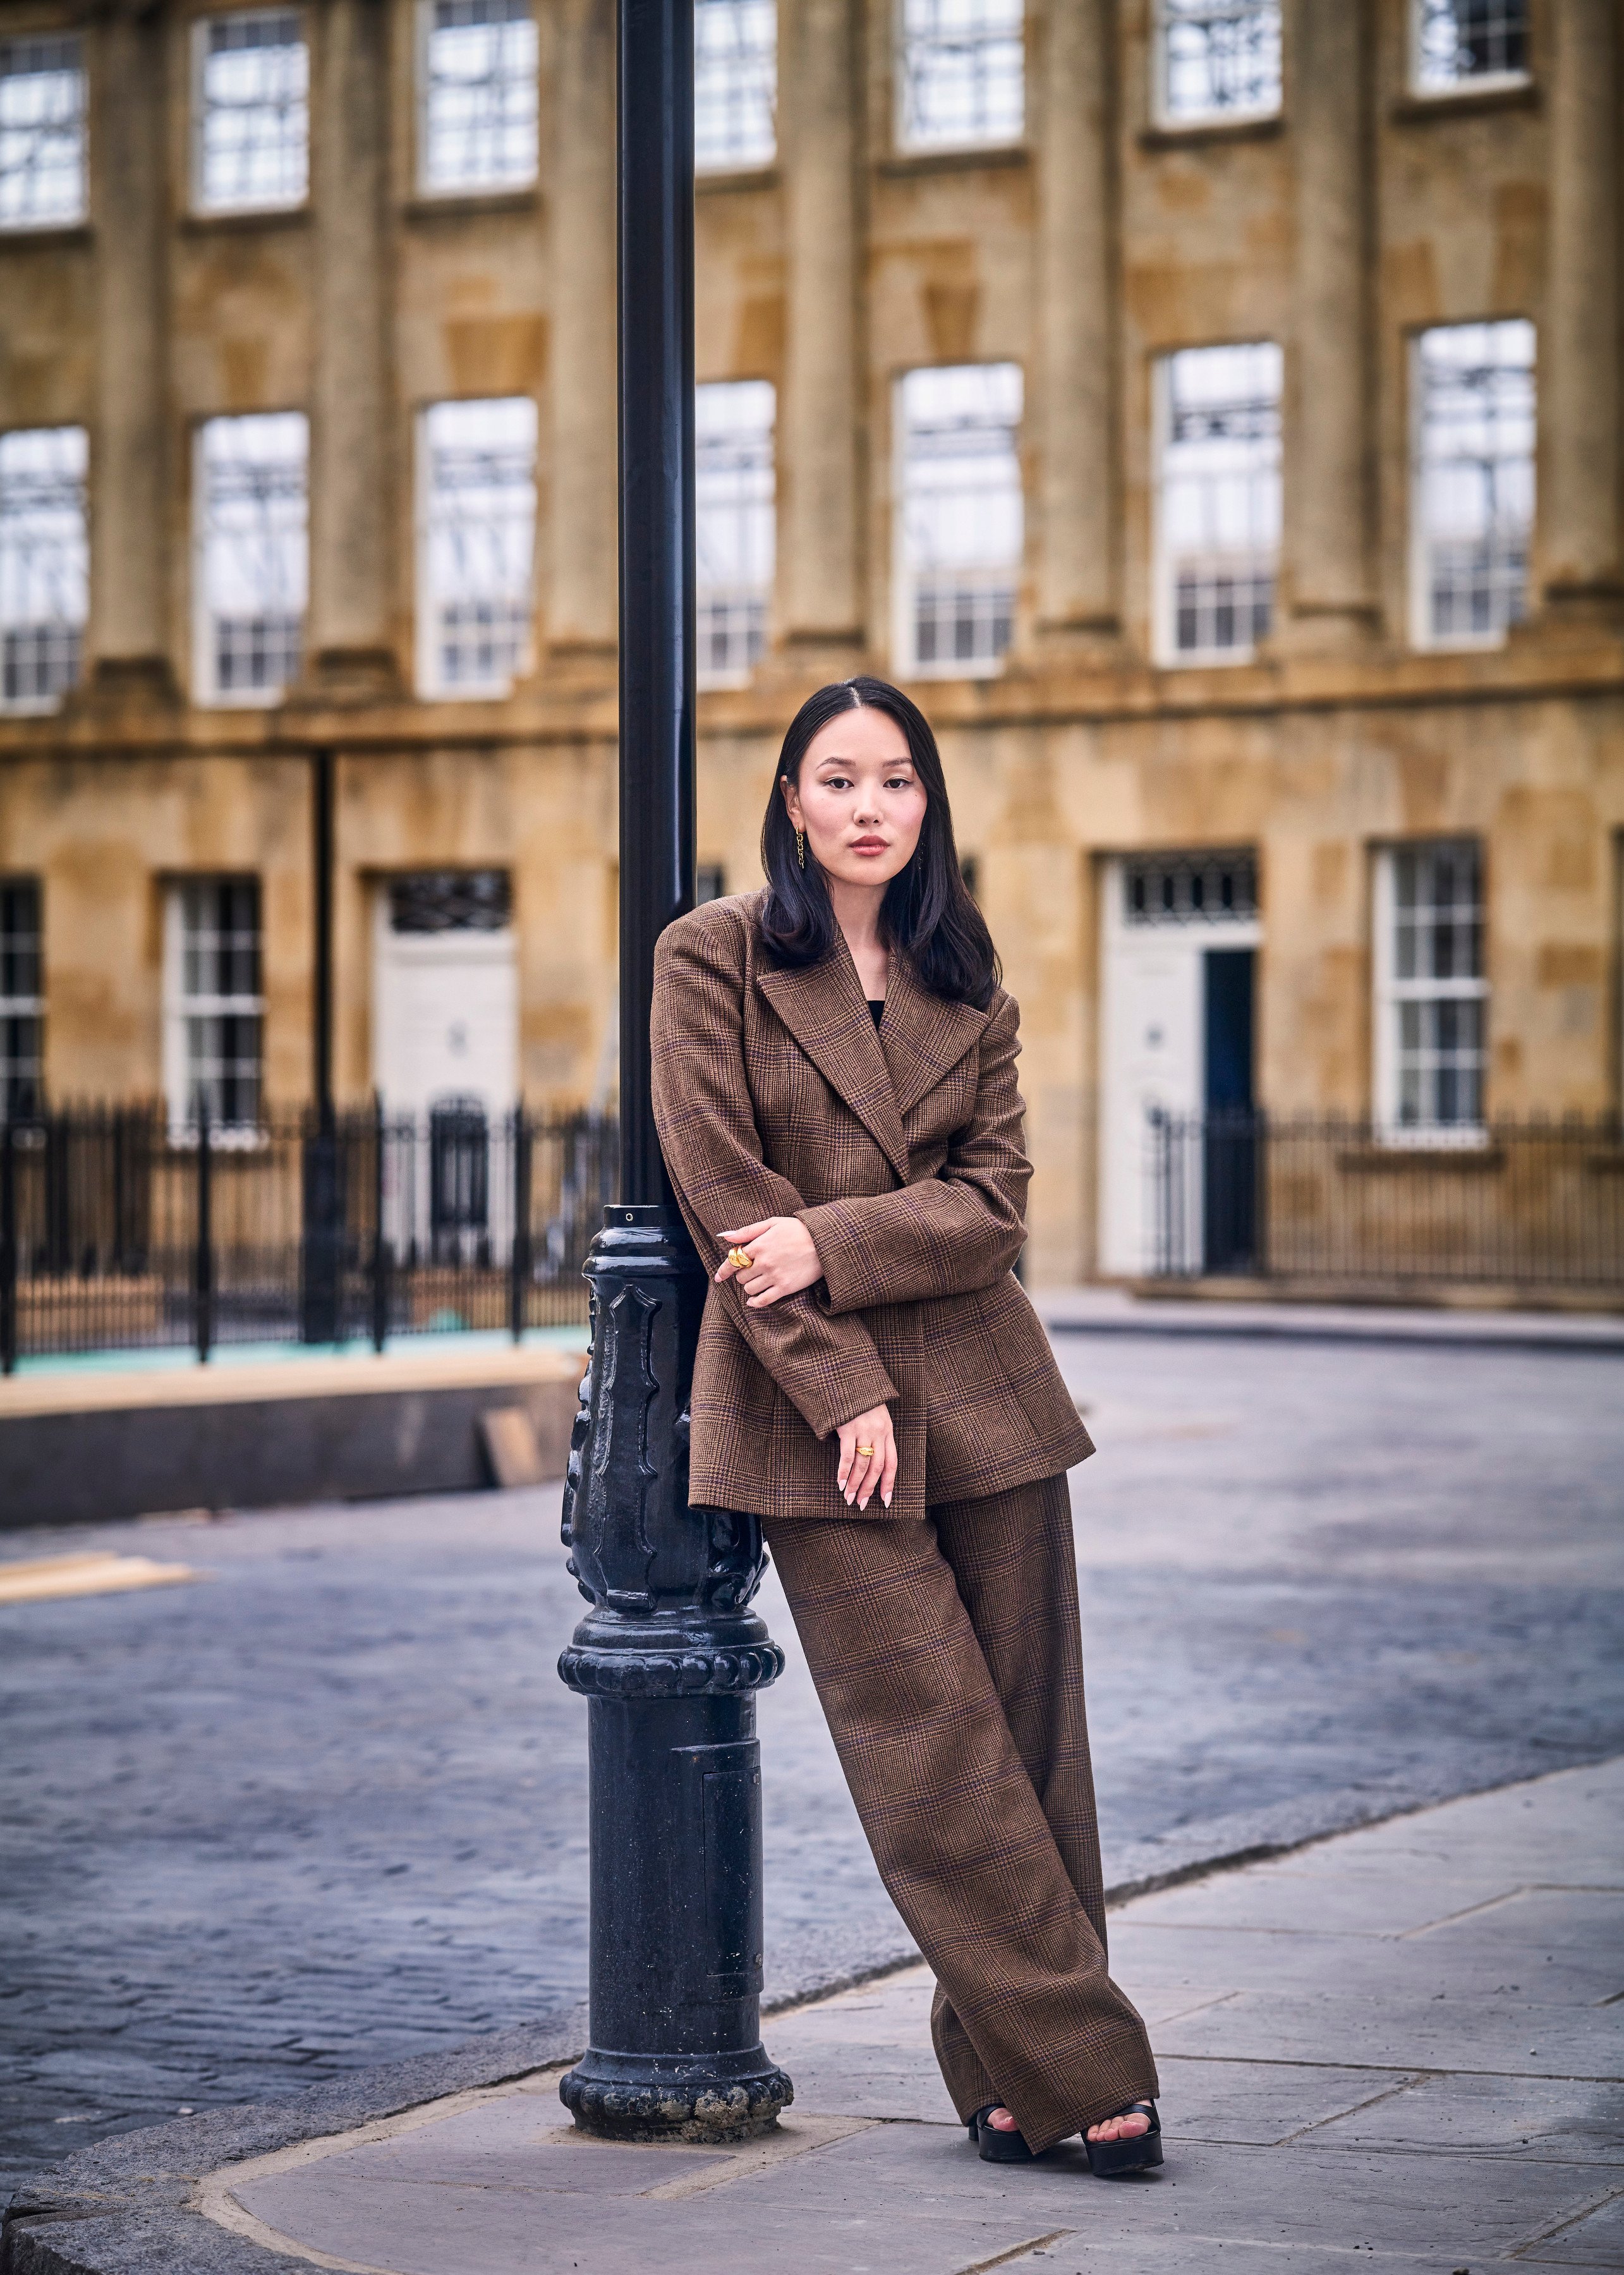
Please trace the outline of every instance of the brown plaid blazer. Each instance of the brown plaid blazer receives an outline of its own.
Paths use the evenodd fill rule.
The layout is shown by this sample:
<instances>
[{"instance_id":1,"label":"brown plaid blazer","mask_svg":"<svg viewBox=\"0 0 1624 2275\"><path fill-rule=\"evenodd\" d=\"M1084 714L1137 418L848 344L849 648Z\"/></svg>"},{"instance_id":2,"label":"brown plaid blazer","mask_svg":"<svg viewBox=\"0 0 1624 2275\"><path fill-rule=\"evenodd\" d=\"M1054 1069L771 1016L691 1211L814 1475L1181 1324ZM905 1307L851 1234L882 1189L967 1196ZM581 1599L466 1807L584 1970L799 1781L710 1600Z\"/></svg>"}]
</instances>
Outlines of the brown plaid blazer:
<instances>
[{"instance_id":1,"label":"brown plaid blazer","mask_svg":"<svg viewBox=\"0 0 1624 2275\"><path fill-rule=\"evenodd\" d=\"M736 1281L711 1284L701 1326L692 1394L691 1491L693 1500L778 1518L852 1516L836 1491L837 1450L828 1440L839 1424L882 1402L891 1405L898 1437L899 1476L890 1512L874 1497L867 1515L921 1518L928 1503L978 1498L1061 1472L1092 1451L1035 1314L1009 1268L1025 1239L1022 1211L1031 1169L1022 1151L1023 1103L1016 1085L1018 1006L1001 990L986 1013L933 996L897 956L878 1032L846 948L814 968L779 966L760 941L758 894L711 902L669 926L657 944L652 1038L654 1112L666 1161L699 1253L715 1268L726 1250L720 1233L773 1214L799 1216L813 1236L825 1274L812 1288L758 1311L747 1309Z\"/></svg>"}]
</instances>

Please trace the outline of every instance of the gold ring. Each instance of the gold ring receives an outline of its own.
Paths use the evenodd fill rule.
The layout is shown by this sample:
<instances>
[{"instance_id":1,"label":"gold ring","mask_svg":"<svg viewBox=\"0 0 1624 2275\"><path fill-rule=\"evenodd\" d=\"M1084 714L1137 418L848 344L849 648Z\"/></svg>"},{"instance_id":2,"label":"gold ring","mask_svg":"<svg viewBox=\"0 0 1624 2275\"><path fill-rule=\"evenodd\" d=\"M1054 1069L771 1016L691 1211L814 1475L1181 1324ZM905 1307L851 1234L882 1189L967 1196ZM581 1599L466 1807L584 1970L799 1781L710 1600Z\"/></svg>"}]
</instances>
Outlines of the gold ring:
<instances>
[{"instance_id":1,"label":"gold ring","mask_svg":"<svg viewBox=\"0 0 1624 2275\"><path fill-rule=\"evenodd\" d=\"M748 1251L735 1245L728 1251L726 1261L738 1271L752 1268L754 1259Z\"/></svg>"},{"instance_id":2,"label":"gold ring","mask_svg":"<svg viewBox=\"0 0 1624 2275\"><path fill-rule=\"evenodd\" d=\"M866 1458L872 1458L874 1453L874 1447L871 1445L857 1444L854 1449L857 1455Z\"/></svg>"}]
</instances>

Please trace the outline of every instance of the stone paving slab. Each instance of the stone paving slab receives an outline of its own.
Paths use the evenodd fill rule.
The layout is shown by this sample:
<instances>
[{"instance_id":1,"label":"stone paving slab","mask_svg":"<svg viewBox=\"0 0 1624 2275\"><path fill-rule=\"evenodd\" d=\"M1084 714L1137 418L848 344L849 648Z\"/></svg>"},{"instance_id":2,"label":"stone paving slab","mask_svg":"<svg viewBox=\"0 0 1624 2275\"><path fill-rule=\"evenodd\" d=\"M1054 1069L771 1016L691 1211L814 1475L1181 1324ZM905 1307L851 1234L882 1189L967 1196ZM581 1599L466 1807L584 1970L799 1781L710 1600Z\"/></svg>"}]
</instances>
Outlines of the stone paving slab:
<instances>
[{"instance_id":1,"label":"stone paving slab","mask_svg":"<svg viewBox=\"0 0 1624 2275\"><path fill-rule=\"evenodd\" d=\"M1144 1990L1195 1994L1220 1981L1230 1990L1263 1992L1310 1986L1332 1965L1345 1989L1413 1992L1418 1999L1438 1996L1522 1995L1543 2004L1590 2004L1621 1989L1620 1962L1599 1939L1577 1946L1564 1939L1577 1927L1617 1916L1618 1897L1597 1893L1536 1890L1506 1899L1499 1920L1477 1912L1430 1933L1379 1939L1299 1929L1283 1949L1270 1937L1250 1950L1220 1928L1125 1922L1112 1940L1118 1961ZM1192 1995L1163 2009L1169 2016L1196 2003Z\"/></svg>"},{"instance_id":2,"label":"stone paving slab","mask_svg":"<svg viewBox=\"0 0 1624 2275\"><path fill-rule=\"evenodd\" d=\"M1521 2161L1545 2158L1571 2164L1589 2160L1617 2165L1624 2135L1624 2087L1619 2082L1459 2075L1425 2075L1371 2099L1324 2124L1317 2137L1333 2145L1377 2147L1411 2152L1488 2153ZM1218 2064L1168 2063L1182 2075L1219 2067ZM1282 2067L1277 2075L1286 2083L1302 2074Z\"/></svg>"},{"instance_id":3,"label":"stone paving slab","mask_svg":"<svg viewBox=\"0 0 1624 2275\"><path fill-rule=\"evenodd\" d=\"M1615 2270L1624 2266L1624 2198L1615 2195L1590 2211L1541 2239L1520 2256L1524 2264Z\"/></svg>"},{"instance_id":4,"label":"stone paving slab","mask_svg":"<svg viewBox=\"0 0 1624 2275\"><path fill-rule=\"evenodd\" d=\"M1330 1993L1296 1997L1242 1992L1163 2027L1159 2038L1171 2054L1267 2061L1332 2062L1394 2071L1424 2068L1554 2077L1603 2078L1624 2075L1624 2017L1613 2014L1486 1999L1466 2009L1460 2001L1437 2000L1424 2007L1407 1999Z\"/></svg>"},{"instance_id":5,"label":"stone paving slab","mask_svg":"<svg viewBox=\"0 0 1624 2275\"><path fill-rule=\"evenodd\" d=\"M584 2142L560 2121L556 2067L196 2176L193 2245L170 2257L164 2275L287 2264L433 2275L712 2275L721 2249L738 2247L759 2275L977 2275L994 2265L1051 2275L1324 2275L1368 2256L1386 2270L1477 2274L1494 2265L1624 2269L1624 1999L1598 1988L1624 1967L1624 1905L1596 1892L1624 1885L1624 1760L1448 1805L1128 1906L1119 1916L1115 1970L1133 1993L1139 1951L1171 1952L1212 1992L1195 2012L1156 2026L1168 2157L1161 2173L1112 2185L1094 2181L1076 2143L1023 2168L988 2167L973 2156L942 2092L928 2048L929 1976L918 1967L777 2017L767 2043L798 2082L796 2106L773 2140L736 2149L634 2148ZM1548 1941L1597 1962L1566 1977L1566 1999L1537 2005L1487 1983L1519 1917L1529 1960ZM57 2252L18 2258L18 2275L131 2275L135 2264L102 2254L95 2222L82 2222ZM1499 1857L1501 1887L1463 1917L1448 1911L1461 1880ZM1340 1931L1320 1932L1314 1903L1282 1916L1287 1886L1336 1894ZM1291 1990L1244 1989L1273 1953ZM1390 1982L1371 1981L1371 1953L1399 1961ZM1416 1934L1416 1914L1448 1923L1448 1933ZM1430 1953L1438 1965L1431 1996L1416 1960ZM1542 1903L1520 1914L1530 1870Z\"/></svg>"},{"instance_id":6,"label":"stone paving slab","mask_svg":"<svg viewBox=\"0 0 1624 2275\"><path fill-rule=\"evenodd\" d=\"M1453 2160L1446 2188L1428 2158L1371 2150L1316 2150L1311 2140L1286 2144L1281 2153L1182 2137L1159 2175L1115 2185L1095 2181L1075 2144L1019 2171L1002 2168L993 2180L956 2129L888 2125L782 2167L752 2186L737 2208L752 2223L758 2201L801 2211L813 2223L903 2199L925 2217L959 2206L996 2207L1034 2229L1066 2229L1084 2266L1106 2270L1116 2243L1154 2235L1350 2250L1438 2250L1441 2255L1506 2254L1536 2229L1605 2195L1609 2181L1591 2168L1580 2174L1552 2163L1514 2166L1488 2157ZM956 2267L952 2259L940 2259L936 2275Z\"/></svg>"}]
</instances>

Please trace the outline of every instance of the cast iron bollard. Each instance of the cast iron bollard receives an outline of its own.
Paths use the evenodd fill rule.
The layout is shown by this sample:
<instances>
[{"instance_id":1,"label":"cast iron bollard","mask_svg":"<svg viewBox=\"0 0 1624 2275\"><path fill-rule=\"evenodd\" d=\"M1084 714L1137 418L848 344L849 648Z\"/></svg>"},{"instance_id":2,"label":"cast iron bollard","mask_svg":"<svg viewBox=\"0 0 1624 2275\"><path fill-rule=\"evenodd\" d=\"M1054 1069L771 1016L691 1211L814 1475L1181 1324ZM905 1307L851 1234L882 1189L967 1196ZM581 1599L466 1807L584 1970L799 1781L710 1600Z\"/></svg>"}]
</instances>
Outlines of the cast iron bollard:
<instances>
[{"instance_id":1,"label":"cast iron bollard","mask_svg":"<svg viewBox=\"0 0 1624 2275\"><path fill-rule=\"evenodd\" d=\"M784 1657L750 1605L765 1565L755 1517L688 1505L688 1395L706 1278L681 1221L660 1206L609 1207L585 1266L593 1297L593 1351L572 1440L563 1528L571 1570L593 1606L559 1660L561 1678L590 1700L591 2050L561 2083L561 2096L583 2129L627 2139L731 2140L767 2129L794 2096L789 2080L767 2056L759 2039L762 1939L760 1769L753 1694L782 1672Z\"/></svg>"}]
</instances>

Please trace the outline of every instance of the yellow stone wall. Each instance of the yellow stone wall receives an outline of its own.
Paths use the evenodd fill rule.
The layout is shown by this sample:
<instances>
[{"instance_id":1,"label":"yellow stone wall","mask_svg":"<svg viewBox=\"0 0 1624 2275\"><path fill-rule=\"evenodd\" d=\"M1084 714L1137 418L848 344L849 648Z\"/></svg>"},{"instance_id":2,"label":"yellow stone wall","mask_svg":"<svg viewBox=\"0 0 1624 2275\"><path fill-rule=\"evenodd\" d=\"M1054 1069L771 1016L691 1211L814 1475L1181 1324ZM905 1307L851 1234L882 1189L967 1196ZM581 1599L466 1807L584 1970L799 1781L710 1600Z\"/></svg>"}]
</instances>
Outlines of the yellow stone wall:
<instances>
[{"instance_id":1,"label":"yellow stone wall","mask_svg":"<svg viewBox=\"0 0 1624 2275\"><path fill-rule=\"evenodd\" d=\"M1368 424L1358 495L1372 601L1353 631L1322 638L1282 563L1280 634L1251 665L1171 671L1150 661L1151 385L1154 356L1186 344L1274 338L1287 351L1286 484L1318 479L1298 454L1302 251L1322 198L1295 126L1305 102L1292 1L1283 120L1185 134L1155 127L1147 102L1148 0L1040 0L1029 13L1029 136L1016 150L909 158L893 149L888 5L864 0L842 31L826 0L781 0L783 52L850 33L843 119L800 70L781 87L781 162L702 185L697 208L699 378L766 377L780 387L780 593L773 648L752 687L702 699L699 854L746 889L779 733L804 692L837 670L888 669L892 600L891 416L895 379L916 364L1010 358L1025 368L1028 560L1014 655L996 680L919 684L944 745L959 831L1023 1014L1038 1277L1073 1279L1092 1263L1099 862L1135 849L1254 844L1263 894L1258 1091L1272 1108L1364 1108L1371 1100L1371 884L1373 849L1400 837L1464 831L1486 848L1492 1114L1604 1110L1620 1097L1620 845L1624 843L1624 599L1601 573L1576 604L1537 588L1533 621L1495 652L1422 655L1408 644L1408 342L1425 323L1526 314L1541 327L1540 563L1564 556L1546 501L1578 495L1555 410L1618 389L1618 328L1552 366L1575 292L1552 213L1587 188L1560 180L1552 119L1573 97L1567 19L1554 0L1536 10L1533 87L1429 105L1404 93L1404 0L1357 8L1359 151L1368 196L1356 334ZM295 215L200 220L185 212L187 6L162 11L157 372L129 375L154 387L164 510L141 560L98 561L102 577L156 583L167 689L110 637L60 715L0 718L0 872L42 878L47 925L47 1083L56 1097L152 1092L158 1085L161 884L183 872L253 869L263 881L268 1091L291 1099L307 1087L311 938L309 752L338 752L337 1082L354 1097L370 1079L370 892L381 876L420 865L503 865L515 880L526 1093L563 1105L601 1090L612 1037L616 888L613 659L593 637L614 495L559 480L601 461L613 401L562 385L560 359L600 351L614 287L581 198L604 124L591 61L608 12L600 0L541 0L541 177L534 190L465 200L419 198L411 167L412 7L386 0L389 136L374 238L387 274L385 380L373 409L388 546L378 611L399 679L359 697L321 675L269 713L190 704L190 433L212 412L306 407L349 349L313 321L318 261L365 204L335 191ZM442 396L533 393L540 416L535 672L505 702L424 703L412 698L413 416ZM1084 311L1108 372L1103 512L1110 621L1081 627L1044 622L1046 441L1065 374L1046 367L1038 277L1058 274L1044 171L1072 126L1049 82L1060 8L1099 22L1111 291ZM99 281L134 223L94 131L91 226L0 241L0 427L80 421L92 432L93 494L131 475L102 441L120 358ZM831 472L855 483L855 623L791 621L785 561L831 542L813 510ZM794 169L817 162L836 125L854 144L850 261L813 263L794 226ZM853 428L826 431L798 377L821 322L851 318ZM65 19L49 0L0 0L0 34ZM115 99L97 21L89 27L94 119ZM317 77L334 14L354 0L310 11Z\"/></svg>"}]
</instances>

